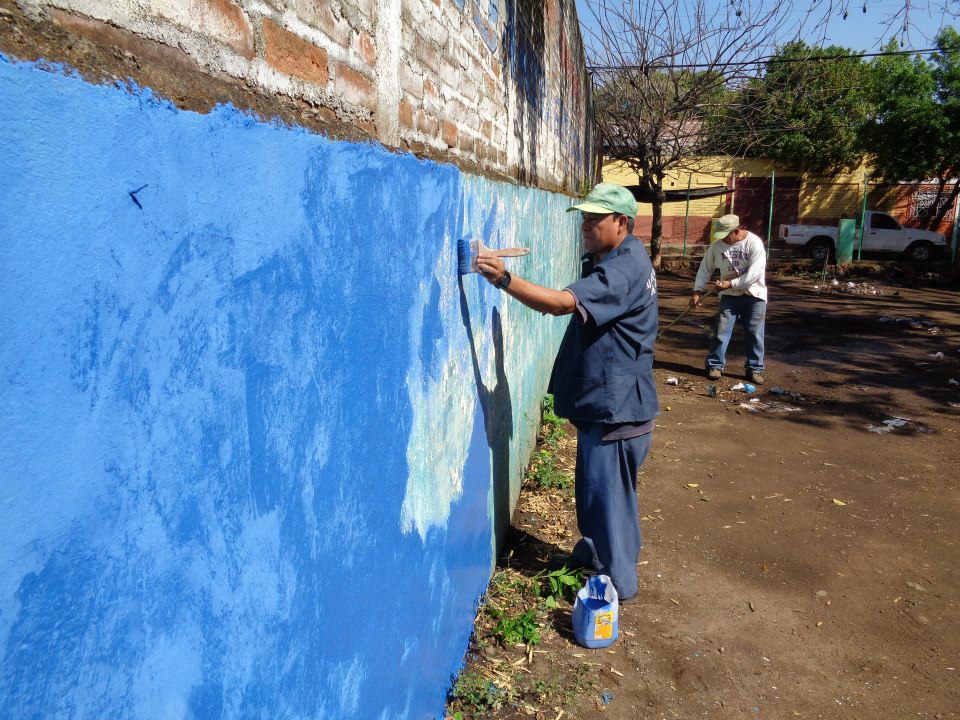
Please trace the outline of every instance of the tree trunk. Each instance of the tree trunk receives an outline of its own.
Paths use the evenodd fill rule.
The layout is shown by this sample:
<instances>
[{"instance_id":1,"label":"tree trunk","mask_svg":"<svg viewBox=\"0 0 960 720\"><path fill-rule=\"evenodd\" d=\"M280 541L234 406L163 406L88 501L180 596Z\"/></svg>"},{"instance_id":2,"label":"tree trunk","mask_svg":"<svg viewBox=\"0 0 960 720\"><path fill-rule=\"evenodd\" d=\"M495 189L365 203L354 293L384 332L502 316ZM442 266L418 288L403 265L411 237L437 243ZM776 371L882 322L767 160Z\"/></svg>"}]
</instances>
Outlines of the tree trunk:
<instances>
[{"instance_id":1,"label":"tree trunk","mask_svg":"<svg viewBox=\"0 0 960 720\"><path fill-rule=\"evenodd\" d=\"M960 178L958 178L953 187L946 201L935 214L933 220L931 229L936 229L942 222L948 211L953 210L954 203L958 201L958 197L960 197ZM941 185L941 189L938 193L938 199L941 195L945 181ZM947 240L949 246L949 238Z\"/></svg>"},{"instance_id":2,"label":"tree trunk","mask_svg":"<svg viewBox=\"0 0 960 720\"><path fill-rule=\"evenodd\" d=\"M665 194L662 188L662 182L658 182L653 188L655 192L655 196L652 203L652 220L650 249L652 264L657 271L661 268L662 260L661 246L662 234L662 227L663 205L665 201Z\"/></svg>"}]
</instances>

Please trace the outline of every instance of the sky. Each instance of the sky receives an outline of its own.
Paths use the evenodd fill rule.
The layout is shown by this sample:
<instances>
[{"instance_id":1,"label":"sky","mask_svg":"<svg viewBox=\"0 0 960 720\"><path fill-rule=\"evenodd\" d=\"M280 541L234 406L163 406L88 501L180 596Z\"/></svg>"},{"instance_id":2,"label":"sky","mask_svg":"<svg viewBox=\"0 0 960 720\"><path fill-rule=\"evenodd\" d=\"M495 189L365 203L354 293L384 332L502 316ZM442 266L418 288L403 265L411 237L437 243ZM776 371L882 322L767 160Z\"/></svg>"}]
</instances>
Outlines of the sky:
<instances>
[{"instance_id":1,"label":"sky","mask_svg":"<svg viewBox=\"0 0 960 720\"><path fill-rule=\"evenodd\" d=\"M864 51L877 51L891 35L891 29L902 28L902 19L892 28L884 26L883 22L904 8L903 0L866 0L867 14L862 13L863 2L854 3L845 21L839 12L829 19L827 29L829 43ZM956 16L946 15L941 8L922 2L910 10L910 25L904 49L921 49L933 47L934 38L941 27L951 25L960 26L960 20ZM960 7L955 5L956 11L960 11Z\"/></svg>"},{"instance_id":2,"label":"sky","mask_svg":"<svg viewBox=\"0 0 960 720\"><path fill-rule=\"evenodd\" d=\"M904 8L904 0L850 0L848 19L842 19L842 8L831 14L827 20L825 45L837 45L864 52L874 52L880 50L885 41L891 37L891 28L884 25L885 21ZM933 39L940 28L946 24L960 28L960 0L913 0L910 15L911 27L904 39L904 49L925 49L933 46ZM596 27L587 8L587 0L576 0L580 22L588 27ZM944 14L943 3L948 3L953 9L953 15ZM705 0L708 5L714 5L719 2L726 4L729 0ZM811 3L803 5L801 0L796 0L799 8L806 9ZM892 27L899 29L902 25L902 18ZM777 0L759 0L760 4ZM825 0L811 0L811 2L825 2ZM868 12L862 12L865 4Z\"/></svg>"}]
</instances>

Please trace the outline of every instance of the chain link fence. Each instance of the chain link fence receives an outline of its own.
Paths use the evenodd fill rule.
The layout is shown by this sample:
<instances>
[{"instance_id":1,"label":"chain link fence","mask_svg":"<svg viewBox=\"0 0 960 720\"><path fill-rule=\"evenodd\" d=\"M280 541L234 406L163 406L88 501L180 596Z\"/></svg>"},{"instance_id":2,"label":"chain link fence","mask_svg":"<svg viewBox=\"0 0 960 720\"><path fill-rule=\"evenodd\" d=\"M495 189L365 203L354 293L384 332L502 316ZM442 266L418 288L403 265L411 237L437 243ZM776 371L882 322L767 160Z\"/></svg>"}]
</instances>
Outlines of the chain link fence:
<instances>
[{"instance_id":1,"label":"chain link fence","mask_svg":"<svg viewBox=\"0 0 960 720\"><path fill-rule=\"evenodd\" d=\"M850 218L856 220L859 245L859 224L864 210L885 212L890 219L878 218L873 221L884 230L911 228L933 231L943 236L947 246L946 251L939 251L940 259L957 260L957 203L949 203L950 185L939 193L936 184L892 184L813 181L773 173L766 177L738 177L728 182L724 193L698 198L697 193L712 192L690 183L690 198L674 199L685 194L683 190L672 192L672 200L664 204L662 224L662 253L671 256L701 256L709 243L709 233L712 219L731 212L739 215L743 227L758 235L768 248L768 255L773 258L804 258L812 255L810 230L801 227L791 234L795 226L823 226L835 235L841 219ZM641 205L637 220L639 237L649 238L652 225L650 207ZM938 210L944 210L941 222L936 221ZM858 246L853 259L859 259L860 250Z\"/></svg>"}]
</instances>

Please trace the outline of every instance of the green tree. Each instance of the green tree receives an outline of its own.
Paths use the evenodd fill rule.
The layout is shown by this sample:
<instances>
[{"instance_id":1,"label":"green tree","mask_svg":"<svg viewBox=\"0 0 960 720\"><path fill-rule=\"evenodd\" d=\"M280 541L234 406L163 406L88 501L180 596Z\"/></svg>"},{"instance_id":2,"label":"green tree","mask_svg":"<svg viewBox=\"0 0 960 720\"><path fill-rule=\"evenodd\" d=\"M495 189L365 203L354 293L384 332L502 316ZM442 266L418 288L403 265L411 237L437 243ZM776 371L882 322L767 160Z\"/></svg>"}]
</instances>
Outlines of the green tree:
<instances>
[{"instance_id":1,"label":"green tree","mask_svg":"<svg viewBox=\"0 0 960 720\"><path fill-rule=\"evenodd\" d=\"M947 184L952 179L956 179L960 168L960 34L954 28L945 28L936 38L936 51L927 61L918 56L886 56L876 58L872 63L874 74L872 94L876 110L861 129L860 141L878 175L891 181L916 181L935 179L938 185L937 212L928 217L928 225L937 225L960 193L960 183ZM892 42L886 49L896 49Z\"/></svg>"},{"instance_id":2,"label":"green tree","mask_svg":"<svg viewBox=\"0 0 960 720\"><path fill-rule=\"evenodd\" d=\"M595 117L599 143L605 159L621 161L637 173L640 199L652 205L651 255L655 268L661 262L662 210L666 197L663 185L666 174L686 168L707 150L711 138L706 128L720 124L716 117L732 118L742 129L743 117L725 103L740 96L728 92L728 88L741 86L755 71L750 59L769 55L778 39L796 30L794 6L785 0L775 4L717 3L707 0L666 0L651 3L622 0L584 0L583 6L594 18L596 31L587 31L586 40L592 63Z\"/></svg>"},{"instance_id":3,"label":"green tree","mask_svg":"<svg viewBox=\"0 0 960 720\"><path fill-rule=\"evenodd\" d=\"M737 123L721 116L711 130L720 151L728 152L744 148L748 155L768 157L796 167L816 171L832 171L855 165L861 156L857 133L870 114L870 67L848 49L836 46L812 47L800 40L783 46L767 62L762 76L748 83L740 92L740 102L727 104L738 109L747 121Z\"/></svg>"}]
</instances>

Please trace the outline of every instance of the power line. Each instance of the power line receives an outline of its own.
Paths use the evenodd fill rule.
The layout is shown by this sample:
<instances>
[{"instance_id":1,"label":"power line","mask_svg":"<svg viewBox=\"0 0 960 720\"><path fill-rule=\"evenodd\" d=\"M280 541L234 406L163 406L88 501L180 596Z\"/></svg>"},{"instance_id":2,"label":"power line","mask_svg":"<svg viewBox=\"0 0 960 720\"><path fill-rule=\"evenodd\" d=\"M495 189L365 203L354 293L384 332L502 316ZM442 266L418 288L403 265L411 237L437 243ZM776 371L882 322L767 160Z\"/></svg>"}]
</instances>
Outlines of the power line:
<instances>
[{"instance_id":1,"label":"power line","mask_svg":"<svg viewBox=\"0 0 960 720\"><path fill-rule=\"evenodd\" d=\"M684 63L669 65L652 63L648 65L597 65L587 66L588 72L632 69L637 70L684 69L701 68L744 67L768 64L768 62L785 63L813 62L878 57L914 55L923 55L941 52L941 48L926 48L926 49L833 55L787 58L775 56L769 56L750 61L703 63Z\"/></svg>"}]
</instances>

